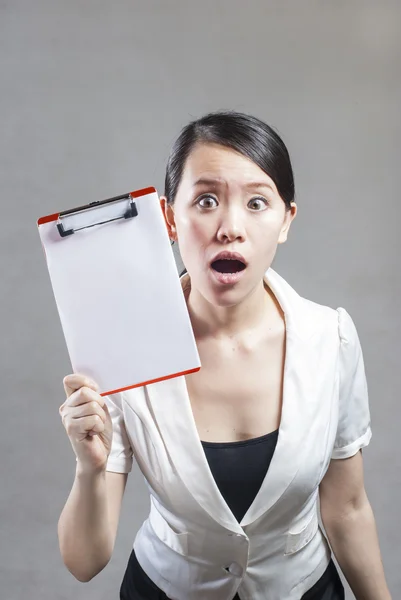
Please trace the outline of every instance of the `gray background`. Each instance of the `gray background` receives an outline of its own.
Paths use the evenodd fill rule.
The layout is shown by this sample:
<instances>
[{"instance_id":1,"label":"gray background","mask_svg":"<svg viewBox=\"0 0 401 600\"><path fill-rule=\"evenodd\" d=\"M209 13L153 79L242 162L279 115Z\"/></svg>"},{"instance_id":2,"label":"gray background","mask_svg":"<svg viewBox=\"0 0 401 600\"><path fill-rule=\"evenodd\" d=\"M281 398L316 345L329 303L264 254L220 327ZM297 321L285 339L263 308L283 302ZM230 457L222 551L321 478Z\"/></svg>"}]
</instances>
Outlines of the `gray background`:
<instances>
[{"instance_id":1,"label":"gray background","mask_svg":"<svg viewBox=\"0 0 401 600\"><path fill-rule=\"evenodd\" d=\"M399 361L400 319L400 208L401 4L396 1L217 1L39 0L0 0L1 238L1 311L0 560L1 599L116 599L135 533L150 508L142 477L136 465L129 477L114 555L107 568L88 584L77 582L62 564L57 541L57 522L74 480L74 455L57 410L64 399L62 379L71 369L36 226L40 216L152 184L163 192L164 168L170 145L183 125L210 110L231 108L257 115L276 127L288 146L294 165L299 212L286 245L280 246L273 267L305 297L334 308L344 306L355 320L363 347L370 394L373 440L364 453L367 491L376 516L386 573L394 598L401 595L399 507L401 503L399 435L401 372Z\"/></svg>"}]
</instances>

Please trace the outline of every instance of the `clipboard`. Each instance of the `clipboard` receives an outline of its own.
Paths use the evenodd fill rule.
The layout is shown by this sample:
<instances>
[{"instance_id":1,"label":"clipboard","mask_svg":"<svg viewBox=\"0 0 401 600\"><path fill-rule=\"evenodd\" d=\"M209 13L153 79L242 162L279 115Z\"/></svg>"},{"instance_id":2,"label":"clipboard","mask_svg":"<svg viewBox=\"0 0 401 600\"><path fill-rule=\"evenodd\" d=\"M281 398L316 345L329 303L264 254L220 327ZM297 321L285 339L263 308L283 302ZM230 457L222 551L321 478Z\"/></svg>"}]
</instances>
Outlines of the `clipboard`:
<instances>
[{"instance_id":1,"label":"clipboard","mask_svg":"<svg viewBox=\"0 0 401 600\"><path fill-rule=\"evenodd\" d=\"M37 224L73 372L91 377L99 386L99 394L104 396L199 371L201 363L186 303L158 195L153 186L39 218Z\"/></svg>"}]
</instances>

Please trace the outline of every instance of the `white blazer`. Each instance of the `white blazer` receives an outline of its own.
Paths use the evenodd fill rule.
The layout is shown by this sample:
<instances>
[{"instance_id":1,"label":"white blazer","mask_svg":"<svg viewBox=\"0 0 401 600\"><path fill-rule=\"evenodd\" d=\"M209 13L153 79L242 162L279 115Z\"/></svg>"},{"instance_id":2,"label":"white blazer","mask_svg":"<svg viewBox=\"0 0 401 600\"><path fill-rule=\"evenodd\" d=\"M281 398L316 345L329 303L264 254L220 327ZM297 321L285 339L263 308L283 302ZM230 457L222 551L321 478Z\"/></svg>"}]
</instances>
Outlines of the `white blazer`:
<instances>
[{"instance_id":1,"label":"white blazer","mask_svg":"<svg viewBox=\"0 0 401 600\"><path fill-rule=\"evenodd\" d=\"M237 592L242 600L298 600L323 575L332 553L318 521L318 487L332 459L342 459L353 455L371 441L371 433L367 386L362 351L353 321L344 308L333 309L303 298L273 269L269 267L264 278L284 310L286 327L286 351L282 414L277 445L270 466L259 491L240 524L235 518L218 489L209 467L195 424L184 375L105 397L113 422L113 440L106 470L129 473L134 456L150 490L150 514L137 533L133 546L139 562L150 578L173 600L231 600Z\"/></svg>"}]
</instances>

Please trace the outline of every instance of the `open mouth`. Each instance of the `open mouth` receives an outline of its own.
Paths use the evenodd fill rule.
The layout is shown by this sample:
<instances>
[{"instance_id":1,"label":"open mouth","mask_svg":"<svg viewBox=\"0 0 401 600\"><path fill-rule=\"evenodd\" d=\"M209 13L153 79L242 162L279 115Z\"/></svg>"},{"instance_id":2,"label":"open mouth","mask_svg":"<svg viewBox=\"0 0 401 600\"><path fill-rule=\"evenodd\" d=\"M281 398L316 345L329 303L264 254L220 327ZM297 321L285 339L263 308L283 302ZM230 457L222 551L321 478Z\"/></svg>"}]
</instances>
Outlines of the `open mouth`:
<instances>
[{"instance_id":1,"label":"open mouth","mask_svg":"<svg viewBox=\"0 0 401 600\"><path fill-rule=\"evenodd\" d=\"M240 261L236 260L224 259L220 259L211 263L211 268L216 271L222 273L236 273L242 271L246 268L246 265Z\"/></svg>"}]
</instances>

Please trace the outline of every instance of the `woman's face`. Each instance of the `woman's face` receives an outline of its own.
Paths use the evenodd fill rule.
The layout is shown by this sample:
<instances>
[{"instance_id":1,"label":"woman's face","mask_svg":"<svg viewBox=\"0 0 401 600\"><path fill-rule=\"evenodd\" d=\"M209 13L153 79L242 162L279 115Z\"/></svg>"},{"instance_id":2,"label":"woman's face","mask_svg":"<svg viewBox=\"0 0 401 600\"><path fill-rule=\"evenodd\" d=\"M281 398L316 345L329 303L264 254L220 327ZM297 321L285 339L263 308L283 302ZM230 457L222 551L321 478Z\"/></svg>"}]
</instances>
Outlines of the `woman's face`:
<instances>
[{"instance_id":1,"label":"woman's face","mask_svg":"<svg viewBox=\"0 0 401 600\"><path fill-rule=\"evenodd\" d=\"M187 160L173 206L167 204L165 197L160 198L170 238L178 242L181 257L191 279L191 287L196 289L213 304L224 305L236 304L242 295L247 295L261 283L266 270L270 267L277 249L277 244L285 242L290 225L296 214L297 206L293 203L291 211L286 211L284 202L280 196L272 179L253 162L239 153L220 145L203 143L195 146ZM241 253L249 264L238 283L226 286L217 281L211 270L210 263L214 256L223 250Z\"/></svg>"}]
</instances>

